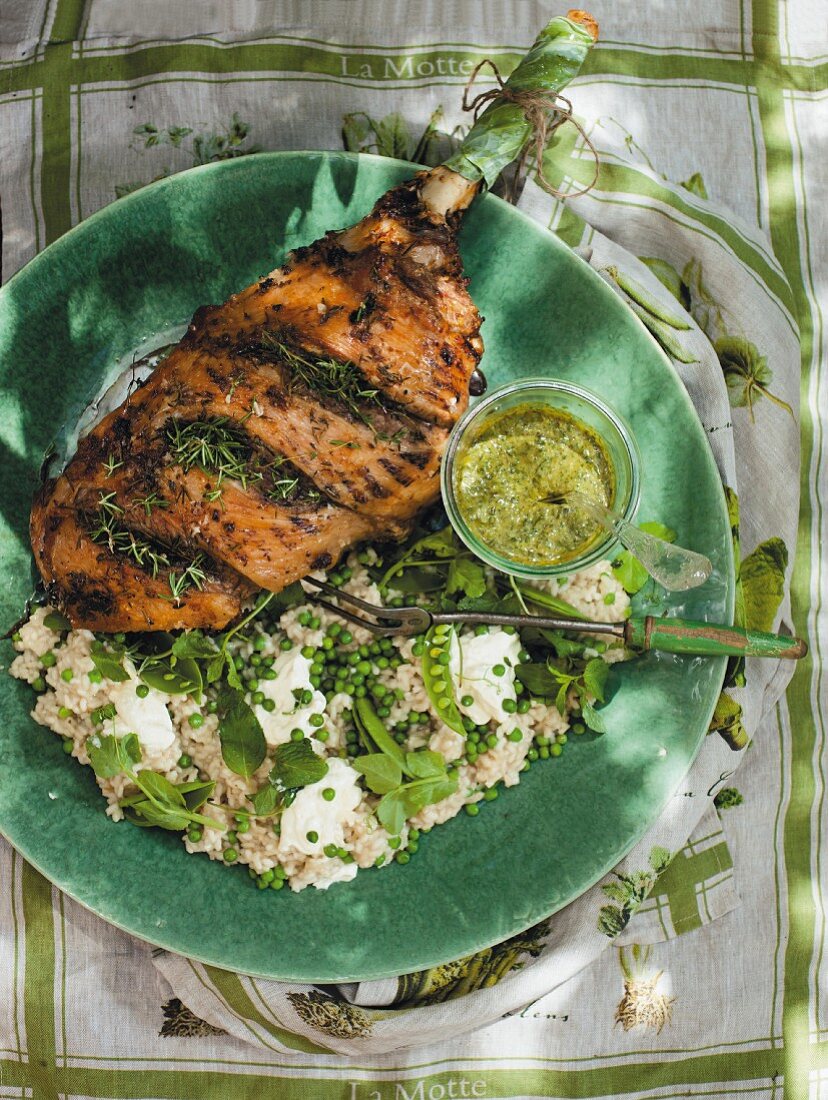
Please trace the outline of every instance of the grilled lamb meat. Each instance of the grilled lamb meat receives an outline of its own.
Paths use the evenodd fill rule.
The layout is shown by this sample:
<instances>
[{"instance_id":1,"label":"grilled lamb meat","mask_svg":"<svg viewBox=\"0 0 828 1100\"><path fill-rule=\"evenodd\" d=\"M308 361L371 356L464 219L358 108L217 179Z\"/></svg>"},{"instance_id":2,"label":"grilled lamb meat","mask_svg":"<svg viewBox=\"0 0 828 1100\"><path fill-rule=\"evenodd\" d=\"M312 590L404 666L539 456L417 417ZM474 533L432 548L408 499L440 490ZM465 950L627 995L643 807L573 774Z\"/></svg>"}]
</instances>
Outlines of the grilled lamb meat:
<instances>
[{"instance_id":1,"label":"grilled lamb meat","mask_svg":"<svg viewBox=\"0 0 828 1100\"><path fill-rule=\"evenodd\" d=\"M221 627L237 615L256 587L279 590L314 569L332 566L346 549L367 538L399 538L407 532L417 512L438 498L440 457L451 426L467 406L469 381L481 357L480 317L466 289L454 233L458 218L454 208L436 212L420 196L431 175L423 174L386 194L362 223L291 253L286 264L221 305L199 308L180 344L129 399L85 436L63 475L41 487L31 517L32 546L51 599L62 607L74 625L106 631ZM451 199L468 202L475 189L464 180Z\"/></svg>"}]
</instances>

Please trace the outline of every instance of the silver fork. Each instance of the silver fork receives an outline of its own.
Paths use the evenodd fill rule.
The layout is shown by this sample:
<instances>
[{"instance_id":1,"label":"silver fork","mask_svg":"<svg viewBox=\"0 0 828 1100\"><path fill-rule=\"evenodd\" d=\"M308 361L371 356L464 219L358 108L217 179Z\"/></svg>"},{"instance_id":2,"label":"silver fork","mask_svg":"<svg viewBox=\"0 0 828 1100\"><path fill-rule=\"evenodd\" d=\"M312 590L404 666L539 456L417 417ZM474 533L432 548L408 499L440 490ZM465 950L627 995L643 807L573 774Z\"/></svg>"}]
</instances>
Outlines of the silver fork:
<instances>
[{"instance_id":1,"label":"silver fork","mask_svg":"<svg viewBox=\"0 0 828 1100\"><path fill-rule=\"evenodd\" d=\"M349 622L367 629L377 636L411 636L425 633L434 624L480 624L545 629L616 637L627 646L645 651L652 649L703 656L735 655L799 659L807 653L807 644L800 639L730 626L674 618L634 617L618 622L596 622L569 618L473 611L433 612L414 606L391 608L374 605L308 575L303 581L337 600L337 605L327 599L316 597L314 602Z\"/></svg>"}]
</instances>

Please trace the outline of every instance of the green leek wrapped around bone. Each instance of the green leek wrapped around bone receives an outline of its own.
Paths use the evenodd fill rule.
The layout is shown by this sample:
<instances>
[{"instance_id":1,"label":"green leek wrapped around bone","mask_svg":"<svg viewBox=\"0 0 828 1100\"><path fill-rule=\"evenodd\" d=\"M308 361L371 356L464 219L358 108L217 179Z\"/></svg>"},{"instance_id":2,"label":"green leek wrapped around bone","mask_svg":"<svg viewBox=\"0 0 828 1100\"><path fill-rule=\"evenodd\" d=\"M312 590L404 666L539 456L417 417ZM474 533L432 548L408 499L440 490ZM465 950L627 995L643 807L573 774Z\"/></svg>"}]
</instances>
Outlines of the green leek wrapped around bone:
<instances>
[{"instance_id":1,"label":"green leek wrapped around bone","mask_svg":"<svg viewBox=\"0 0 828 1100\"><path fill-rule=\"evenodd\" d=\"M508 164L517 159L525 145L533 137L533 126L526 116L525 105L500 96L493 99L474 125L456 152L444 164L433 170L421 193L423 201L441 216L466 208L480 186L490 187ZM549 101L577 75L597 37L597 23L584 12L572 10L566 15L553 18L539 34L530 50L506 82L504 92L516 94L537 94Z\"/></svg>"}]
</instances>

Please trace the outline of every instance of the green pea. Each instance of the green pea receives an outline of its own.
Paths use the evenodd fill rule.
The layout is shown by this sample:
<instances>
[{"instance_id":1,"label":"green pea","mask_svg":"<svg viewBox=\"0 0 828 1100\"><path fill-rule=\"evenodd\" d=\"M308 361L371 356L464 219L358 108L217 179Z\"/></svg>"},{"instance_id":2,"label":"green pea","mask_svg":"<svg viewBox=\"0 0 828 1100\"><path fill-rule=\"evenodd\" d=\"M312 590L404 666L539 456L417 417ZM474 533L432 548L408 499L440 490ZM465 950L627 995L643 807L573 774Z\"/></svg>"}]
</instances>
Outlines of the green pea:
<instances>
[{"instance_id":1,"label":"green pea","mask_svg":"<svg viewBox=\"0 0 828 1100\"><path fill-rule=\"evenodd\" d=\"M317 843L319 838L318 834L315 830L311 830L306 833L306 838L308 842L313 844Z\"/></svg>"},{"instance_id":2,"label":"green pea","mask_svg":"<svg viewBox=\"0 0 828 1100\"><path fill-rule=\"evenodd\" d=\"M342 632L343 628L341 624L337 622L333 622L327 627L326 632L327 636L334 638L338 637Z\"/></svg>"},{"instance_id":3,"label":"green pea","mask_svg":"<svg viewBox=\"0 0 828 1100\"><path fill-rule=\"evenodd\" d=\"M271 713L275 710L276 704L274 700L270 698L265 697L263 700L261 705L266 712Z\"/></svg>"},{"instance_id":4,"label":"green pea","mask_svg":"<svg viewBox=\"0 0 828 1100\"><path fill-rule=\"evenodd\" d=\"M486 742L489 748L493 748L496 747L498 740L496 733L492 733L486 736Z\"/></svg>"},{"instance_id":5,"label":"green pea","mask_svg":"<svg viewBox=\"0 0 828 1100\"><path fill-rule=\"evenodd\" d=\"M269 888L273 890L279 890L283 889L285 884L285 880L277 877L270 883Z\"/></svg>"},{"instance_id":6,"label":"green pea","mask_svg":"<svg viewBox=\"0 0 828 1100\"><path fill-rule=\"evenodd\" d=\"M476 636L481 636L489 633L489 629L488 626L481 624L476 627L474 632Z\"/></svg>"},{"instance_id":7,"label":"green pea","mask_svg":"<svg viewBox=\"0 0 828 1100\"><path fill-rule=\"evenodd\" d=\"M322 790L322 796L324 800L329 802L334 800L336 793L334 788L327 787Z\"/></svg>"},{"instance_id":8,"label":"green pea","mask_svg":"<svg viewBox=\"0 0 828 1100\"><path fill-rule=\"evenodd\" d=\"M479 807L477 803L469 803L464 806L464 809L467 815L472 816L477 816L479 813Z\"/></svg>"},{"instance_id":9,"label":"green pea","mask_svg":"<svg viewBox=\"0 0 828 1100\"><path fill-rule=\"evenodd\" d=\"M265 635L260 634L254 639L253 646L255 650L260 652L266 648L268 640Z\"/></svg>"},{"instance_id":10,"label":"green pea","mask_svg":"<svg viewBox=\"0 0 828 1100\"><path fill-rule=\"evenodd\" d=\"M527 714L531 707L531 703L529 699L522 699L517 702L516 712L522 715Z\"/></svg>"},{"instance_id":11,"label":"green pea","mask_svg":"<svg viewBox=\"0 0 828 1100\"><path fill-rule=\"evenodd\" d=\"M188 768L192 766L192 758L188 754L184 753L178 758L177 765L182 768Z\"/></svg>"},{"instance_id":12,"label":"green pea","mask_svg":"<svg viewBox=\"0 0 828 1100\"><path fill-rule=\"evenodd\" d=\"M506 671L505 665L501 664L495 664L491 670L493 675L500 677L504 675Z\"/></svg>"},{"instance_id":13,"label":"green pea","mask_svg":"<svg viewBox=\"0 0 828 1100\"><path fill-rule=\"evenodd\" d=\"M88 674L88 678L90 682L98 684L102 682L103 678L103 674L97 669L91 669Z\"/></svg>"},{"instance_id":14,"label":"green pea","mask_svg":"<svg viewBox=\"0 0 828 1100\"><path fill-rule=\"evenodd\" d=\"M259 686L259 682L257 678L252 678L247 681L246 686L250 692L254 692L258 690Z\"/></svg>"},{"instance_id":15,"label":"green pea","mask_svg":"<svg viewBox=\"0 0 828 1100\"><path fill-rule=\"evenodd\" d=\"M496 787L490 787L483 792L483 799L486 801L493 801L499 797L499 793Z\"/></svg>"},{"instance_id":16,"label":"green pea","mask_svg":"<svg viewBox=\"0 0 828 1100\"><path fill-rule=\"evenodd\" d=\"M39 658L41 663L44 668L52 668L56 663L57 659L55 655L52 651L48 651Z\"/></svg>"},{"instance_id":17,"label":"green pea","mask_svg":"<svg viewBox=\"0 0 828 1100\"><path fill-rule=\"evenodd\" d=\"M321 640L321 647L324 651L329 652L333 650L335 646L335 642L333 638L327 636Z\"/></svg>"},{"instance_id":18,"label":"green pea","mask_svg":"<svg viewBox=\"0 0 828 1100\"><path fill-rule=\"evenodd\" d=\"M530 749L527 754L527 759L532 762L538 761L539 757L539 751L534 749Z\"/></svg>"},{"instance_id":19,"label":"green pea","mask_svg":"<svg viewBox=\"0 0 828 1100\"><path fill-rule=\"evenodd\" d=\"M552 745L549 751L552 756L556 757L561 755L563 751L563 747L559 744L555 743L557 744Z\"/></svg>"},{"instance_id":20,"label":"green pea","mask_svg":"<svg viewBox=\"0 0 828 1100\"><path fill-rule=\"evenodd\" d=\"M288 638L284 638L279 642L279 647L283 652L287 652L293 649L293 642Z\"/></svg>"},{"instance_id":21,"label":"green pea","mask_svg":"<svg viewBox=\"0 0 828 1100\"><path fill-rule=\"evenodd\" d=\"M40 675L32 682L31 686L35 692L41 693L45 691L47 686L45 681Z\"/></svg>"},{"instance_id":22,"label":"green pea","mask_svg":"<svg viewBox=\"0 0 828 1100\"><path fill-rule=\"evenodd\" d=\"M246 817L240 817L236 819L236 826L235 831L240 834L247 833L250 829L250 820Z\"/></svg>"},{"instance_id":23,"label":"green pea","mask_svg":"<svg viewBox=\"0 0 828 1100\"><path fill-rule=\"evenodd\" d=\"M275 871L271 868L261 873L258 880L268 886L271 883L275 877Z\"/></svg>"},{"instance_id":24,"label":"green pea","mask_svg":"<svg viewBox=\"0 0 828 1100\"><path fill-rule=\"evenodd\" d=\"M310 625L312 614L308 611L303 611L298 614L297 618L297 622L302 626L306 627Z\"/></svg>"},{"instance_id":25,"label":"green pea","mask_svg":"<svg viewBox=\"0 0 828 1100\"><path fill-rule=\"evenodd\" d=\"M250 662L251 666L255 667L259 667L262 663L262 659L259 654L254 652L250 658Z\"/></svg>"},{"instance_id":26,"label":"green pea","mask_svg":"<svg viewBox=\"0 0 828 1100\"><path fill-rule=\"evenodd\" d=\"M146 698L149 694L150 688L145 684L138 684L135 689L135 693L138 698Z\"/></svg>"},{"instance_id":27,"label":"green pea","mask_svg":"<svg viewBox=\"0 0 828 1100\"><path fill-rule=\"evenodd\" d=\"M403 865L407 864L410 860L410 856L408 852L403 850L396 853L395 860L399 864Z\"/></svg>"},{"instance_id":28,"label":"green pea","mask_svg":"<svg viewBox=\"0 0 828 1100\"><path fill-rule=\"evenodd\" d=\"M223 855L224 861L228 863L232 863L236 861L238 857L238 853L236 849L231 847L224 850Z\"/></svg>"},{"instance_id":29,"label":"green pea","mask_svg":"<svg viewBox=\"0 0 828 1100\"><path fill-rule=\"evenodd\" d=\"M376 711L378 717L383 718L388 718L391 712L389 707L385 706L379 706Z\"/></svg>"},{"instance_id":30,"label":"green pea","mask_svg":"<svg viewBox=\"0 0 828 1100\"><path fill-rule=\"evenodd\" d=\"M303 731L298 728L294 728L290 733L291 741L298 742L303 740L305 735Z\"/></svg>"},{"instance_id":31,"label":"green pea","mask_svg":"<svg viewBox=\"0 0 828 1100\"><path fill-rule=\"evenodd\" d=\"M426 647L424 642L418 640L412 647L412 654L418 657L422 656L425 652Z\"/></svg>"},{"instance_id":32,"label":"green pea","mask_svg":"<svg viewBox=\"0 0 828 1100\"><path fill-rule=\"evenodd\" d=\"M71 717L73 713L71 709L65 706L61 706L58 711L59 718L64 719Z\"/></svg>"},{"instance_id":33,"label":"green pea","mask_svg":"<svg viewBox=\"0 0 828 1100\"><path fill-rule=\"evenodd\" d=\"M520 729L516 728L506 735L508 740L515 743L520 742L523 738L523 733Z\"/></svg>"},{"instance_id":34,"label":"green pea","mask_svg":"<svg viewBox=\"0 0 828 1100\"><path fill-rule=\"evenodd\" d=\"M334 844L326 844L323 849L324 854L329 858L334 858L337 856L338 850L337 846Z\"/></svg>"},{"instance_id":35,"label":"green pea","mask_svg":"<svg viewBox=\"0 0 828 1100\"><path fill-rule=\"evenodd\" d=\"M354 694L356 698L364 698L367 694L367 690L362 684L354 688Z\"/></svg>"},{"instance_id":36,"label":"green pea","mask_svg":"<svg viewBox=\"0 0 828 1100\"><path fill-rule=\"evenodd\" d=\"M343 645L349 645L353 640L353 636L351 632L347 630L343 630L340 636L340 640Z\"/></svg>"},{"instance_id":37,"label":"green pea","mask_svg":"<svg viewBox=\"0 0 828 1100\"><path fill-rule=\"evenodd\" d=\"M190 728L197 729L204 725L204 718L202 714L195 712L189 716L188 721Z\"/></svg>"},{"instance_id":38,"label":"green pea","mask_svg":"<svg viewBox=\"0 0 828 1100\"><path fill-rule=\"evenodd\" d=\"M70 755L72 754L74 745L71 738L64 738L62 743L62 747L65 754Z\"/></svg>"},{"instance_id":39,"label":"green pea","mask_svg":"<svg viewBox=\"0 0 828 1100\"><path fill-rule=\"evenodd\" d=\"M193 843L198 843L202 838L203 833L201 828L193 826L188 829L187 835L189 840Z\"/></svg>"},{"instance_id":40,"label":"green pea","mask_svg":"<svg viewBox=\"0 0 828 1100\"><path fill-rule=\"evenodd\" d=\"M549 759L550 755L550 749L546 746L539 748L538 753L539 757L543 760Z\"/></svg>"},{"instance_id":41,"label":"green pea","mask_svg":"<svg viewBox=\"0 0 828 1100\"><path fill-rule=\"evenodd\" d=\"M63 681L68 683L72 681L74 674L72 668L66 668L60 674Z\"/></svg>"},{"instance_id":42,"label":"green pea","mask_svg":"<svg viewBox=\"0 0 828 1100\"><path fill-rule=\"evenodd\" d=\"M205 708L208 714L217 714L218 706L217 701L213 700L208 702Z\"/></svg>"},{"instance_id":43,"label":"green pea","mask_svg":"<svg viewBox=\"0 0 828 1100\"><path fill-rule=\"evenodd\" d=\"M505 698L502 703L502 708L505 713L512 714L516 712L518 704L515 699Z\"/></svg>"}]
</instances>

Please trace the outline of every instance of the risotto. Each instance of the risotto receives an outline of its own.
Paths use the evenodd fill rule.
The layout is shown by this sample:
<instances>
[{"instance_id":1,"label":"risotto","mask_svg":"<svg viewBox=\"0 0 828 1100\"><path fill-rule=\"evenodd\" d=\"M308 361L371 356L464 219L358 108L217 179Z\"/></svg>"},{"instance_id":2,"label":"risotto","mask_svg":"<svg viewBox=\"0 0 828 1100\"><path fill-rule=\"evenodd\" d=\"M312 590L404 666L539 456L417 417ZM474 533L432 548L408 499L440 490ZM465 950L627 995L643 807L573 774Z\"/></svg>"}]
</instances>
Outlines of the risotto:
<instances>
[{"instance_id":1,"label":"risotto","mask_svg":"<svg viewBox=\"0 0 828 1100\"><path fill-rule=\"evenodd\" d=\"M259 888L321 889L353 879L359 870L409 862L428 831L463 812L474 816L536 761L555 761L568 742L596 724L606 664L626 657L624 649L582 637L547 649L565 660L532 660L531 643L506 627L434 628L424 637L379 638L314 603L311 587L294 586L292 606L269 607L217 642L197 635L168 655L138 653L124 636L98 636L72 628L51 608L41 607L17 630L12 675L31 684L37 695L32 717L62 738L65 752L93 768L111 820L157 825L179 832L188 853L203 853L224 865L245 864ZM606 561L551 586L555 595L587 618L626 617L630 600ZM337 587L376 605L405 599L391 577L381 591L376 581L376 551L353 552L329 577Z\"/></svg>"}]
</instances>

